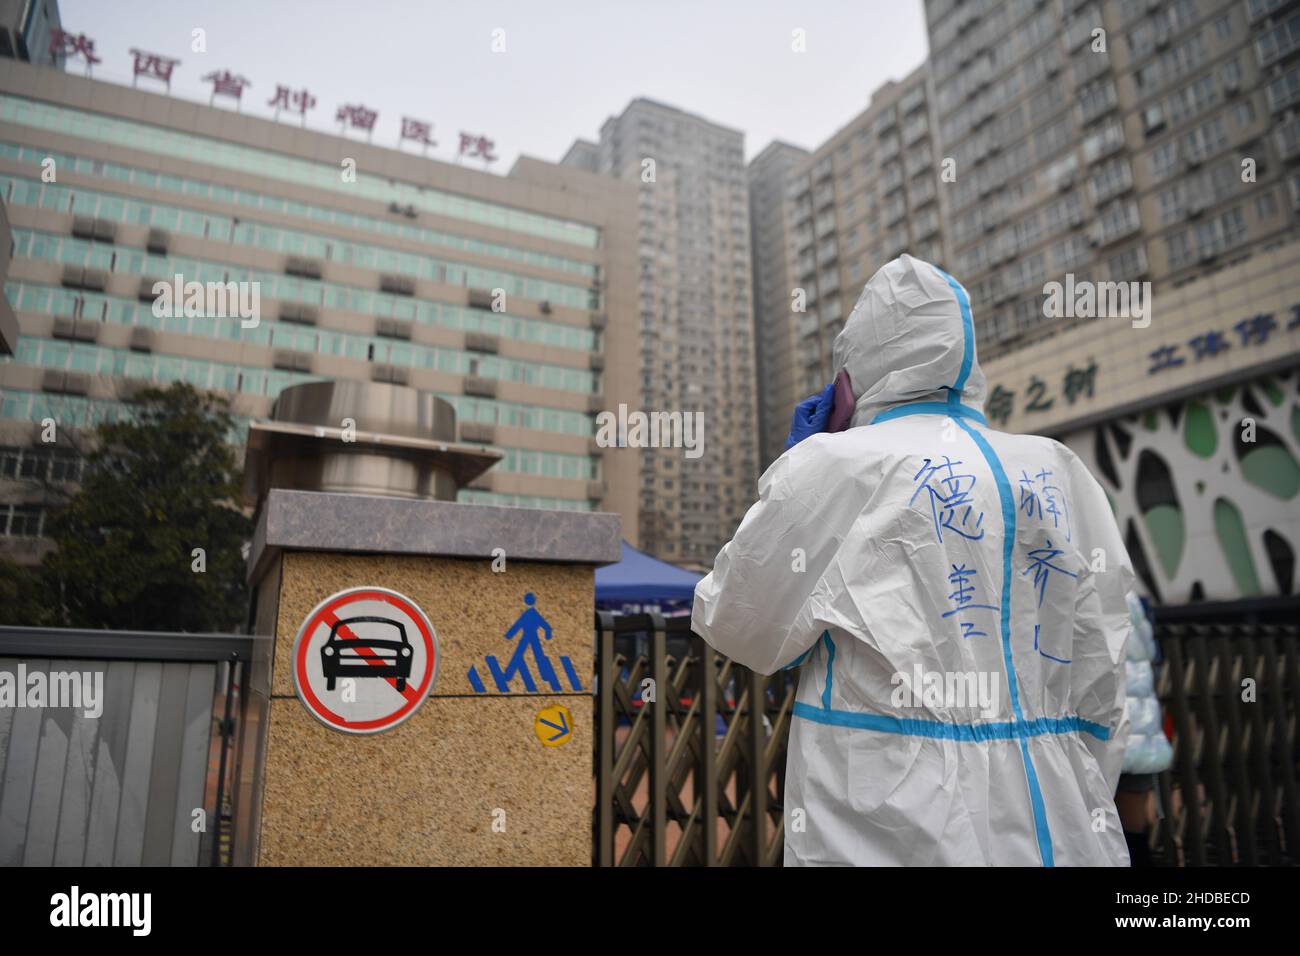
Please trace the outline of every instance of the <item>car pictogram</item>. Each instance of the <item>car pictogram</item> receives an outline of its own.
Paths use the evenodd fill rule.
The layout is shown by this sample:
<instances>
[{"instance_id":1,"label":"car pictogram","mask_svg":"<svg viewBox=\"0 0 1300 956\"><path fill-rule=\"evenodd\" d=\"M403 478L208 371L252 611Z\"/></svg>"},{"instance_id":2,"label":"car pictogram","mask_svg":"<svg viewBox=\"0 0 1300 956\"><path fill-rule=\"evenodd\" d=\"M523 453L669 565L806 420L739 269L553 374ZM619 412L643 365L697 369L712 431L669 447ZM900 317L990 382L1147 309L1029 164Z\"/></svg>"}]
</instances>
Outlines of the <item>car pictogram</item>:
<instances>
[{"instance_id":1,"label":"car pictogram","mask_svg":"<svg viewBox=\"0 0 1300 956\"><path fill-rule=\"evenodd\" d=\"M403 622L376 616L357 616L335 621L331 626L329 635L320 650L323 675L327 682L327 690L334 692L337 678L343 677L393 679L399 692L405 691L407 680L411 677L412 649ZM360 629L360 634L356 625L368 625Z\"/></svg>"}]
</instances>

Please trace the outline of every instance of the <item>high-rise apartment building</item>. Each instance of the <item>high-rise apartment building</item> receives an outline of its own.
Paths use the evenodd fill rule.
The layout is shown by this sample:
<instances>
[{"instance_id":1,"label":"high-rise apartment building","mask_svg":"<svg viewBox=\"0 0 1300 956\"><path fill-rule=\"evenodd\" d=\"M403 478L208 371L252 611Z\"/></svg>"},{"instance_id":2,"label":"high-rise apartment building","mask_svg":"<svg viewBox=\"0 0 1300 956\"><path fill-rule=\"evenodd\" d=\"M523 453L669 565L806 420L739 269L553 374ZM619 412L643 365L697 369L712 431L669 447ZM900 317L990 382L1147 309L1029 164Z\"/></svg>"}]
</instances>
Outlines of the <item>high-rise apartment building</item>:
<instances>
[{"instance_id":1,"label":"high-rise apartment building","mask_svg":"<svg viewBox=\"0 0 1300 956\"><path fill-rule=\"evenodd\" d=\"M795 337L801 375L771 407L788 410L830 379L830 345L866 276L904 250L941 265L968 288L989 391L984 410L994 427L1056 436L1079 454L1106 489L1145 593L1160 604L1292 595L1300 584L1300 389L1300 172L1300 3L1261 0L926 0L932 60L914 75L877 93L867 110L793 171L790 186L795 285L808 295ZM761 361L774 369L791 340L788 319L774 307L758 311ZM755 254L757 280L787 281L788 256ZM783 423L771 420L764 451L778 452ZM1014 476L1028 488L1035 476Z\"/></svg>"},{"instance_id":2,"label":"high-rise apartment building","mask_svg":"<svg viewBox=\"0 0 1300 956\"><path fill-rule=\"evenodd\" d=\"M775 140L754 158L748 166L748 174L758 382L763 383L757 398L761 469L765 468L783 452L792 412L789 397L797 393L797 384L803 380L797 360L800 313L794 310L793 294L797 285L795 251L791 232L795 210L788 188L793 173L809 155L805 149Z\"/></svg>"},{"instance_id":3,"label":"high-rise apartment building","mask_svg":"<svg viewBox=\"0 0 1300 956\"><path fill-rule=\"evenodd\" d=\"M832 345L866 281L882 265L905 251L938 264L945 260L939 169L927 68L922 66L900 81L891 81L873 94L867 108L793 168L786 179L789 247L784 256L767 256L759 272L780 276L793 260L793 279L784 294L786 312L794 311L793 372L772 394L772 414L768 452L777 455L795 403L829 383L832 375ZM767 349L762 361L774 367L791 360L783 355L793 341L785 329L792 319L775 308L761 312L759 340Z\"/></svg>"},{"instance_id":4,"label":"high-rise apartment building","mask_svg":"<svg viewBox=\"0 0 1300 956\"><path fill-rule=\"evenodd\" d=\"M926 0L936 107L944 154L955 162L955 182L942 184L951 206L951 269L970 290L982 351L988 358L1057 332L1072 319L1044 314L1044 284L1070 275L1096 281L1152 281L1157 292L1229 265L1296 232L1298 200L1286 165L1300 153L1300 121L1294 117L1300 97L1300 10L1279 0Z\"/></svg>"},{"instance_id":5,"label":"high-rise apartment building","mask_svg":"<svg viewBox=\"0 0 1300 956\"><path fill-rule=\"evenodd\" d=\"M9 59L0 61L0 197L6 205L15 253L4 276L6 297L19 316L16 343L0 314L0 336L13 353L0 358L0 548L30 561L40 554L48 488L76 480L82 464L64 437L120 413L139 386L183 381L230 396L239 422L265 416L282 387L316 377L397 382L434 393L455 405L462 440L488 444L504 453L502 461L460 494L463 501L622 513L625 538L637 541L636 451L612 457L596 444L594 413L614 402L637 402L637 190L624 182L525 158L505 177L191 102L95 81ZM182 279L257 291L261 309L256 323L182 308L157 310L154 283ZM58 424L58 443L42 441L47 418Z\"/></svg>"},{"instance_id":6,"label":"high-rise apartment building","mask_svg":"<svg viewBox=\"0 0 1300 956\"><path fill-rule=\"evenodd\" d=\"M640 411L704 415L704 439L700 456L687 456L682 448L647 449L641 457L639 526L643 547L662 559L707 567L738 525L753 498L758 461L749 220L742 133L647 99L638 99L602 125L598 144L579 140L562 162L639 184L640 341Z\"/></svg>"},{"instance_id":7,"label":"high-rise apartment building","mask_svg":"<svg viewBox=\"0 0 1300 956\"><path fill-rule=\"evenodd\" d=\"M1105 488L1145 594L1163 604L1295 595L1300 564L1300 334L1300 173L1300 4L1266 0L926 0L940 143L955 167L955 182L941 184L951 212L946 228L953 272L969 289L989 396L984 410L995 427L1052 435L1076 451ZM1083 294L1049 295L1049 282ZM1027 490L1036 478L1027 475L1014 479Z\"/></svg>"}]
</instances>

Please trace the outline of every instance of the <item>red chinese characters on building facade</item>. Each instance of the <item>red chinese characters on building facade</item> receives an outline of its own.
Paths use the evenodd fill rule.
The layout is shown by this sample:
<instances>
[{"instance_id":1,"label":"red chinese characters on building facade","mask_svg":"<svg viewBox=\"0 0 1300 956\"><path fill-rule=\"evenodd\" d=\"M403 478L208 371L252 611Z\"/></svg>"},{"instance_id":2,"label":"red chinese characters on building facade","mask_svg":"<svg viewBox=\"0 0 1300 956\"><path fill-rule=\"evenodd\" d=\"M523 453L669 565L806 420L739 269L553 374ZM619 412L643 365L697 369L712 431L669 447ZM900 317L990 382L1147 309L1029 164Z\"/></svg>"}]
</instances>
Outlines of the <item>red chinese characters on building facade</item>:
<instances>
[{"instance_id":1,"label":"red chinese characters on building facade","mask_svg":"<svg viewBox=\"0 0 1300 956\"><path fill-rule=\"evenodd\" d=\"M143 51L132 48L130 52L134 58L133 71L133 85L140 76L157 79L165 83L170 89L170 81L174 69L181 60Z\"/></svg>"},{"instance_id":2,"label":"red chinese characters on building facade","mask_svg":"<svg viewBox=\"0 0 1300 956\"><path fill-rule=\"evenodd\" d=\"M50 54L54 56L61 55L68 57L82 56L88 67L102 61L95 54L93 40L84 34L72 34L56 28L51 34Z\"/></svg>"},{"instance_id":3,"label":"red chinese characters on building facade","mask_svg":"<svg viewBox=\"0 0 1300 956\"><path fill-rule=\"evenodd\" d=\"M212 98L219 95L232 97L237 101L241 101L244 88L253 85L247 79L228 70L214 71L202 77L204 82L209 82L213 84Z\"/></svg>"},{"instance_id":4,"label":"red chinese characters on building facade","mask_svg":"<svg viewBox=\"0 0 1300 956\"><path fill-rule=\"evenodd\" d=\"M481 158L488 163L496 161L498 157L493 152L495 145L493 141L484 136L462 132L460 132L460 142L459 155L474 158Z\"/></svg>"},{"instance_id":5,"label":"red chinese characters on building facade","mask_svg":"<svg viewBox=\"0 0 1300 956\"><path fill-rule=\"evenodd\" d=\"M343 124L345 128L350 127L364 130L369 133L373 131L378 116L377 112L359 104L346 104L339 107L336 113L336 122Z\"/></svg>"},{"instance_id":6,"label":"red chinese characters on building facade","mask_svg":"<svg viewBox=\"0 0 1300 956\"><path fill-rule=\"evenodd\" d=\"M437 145L432 136L433 124L405 116L402 118L401 133L401 140L410 140L418 142L427 147Z\"/></svg>"},{"instance_id":7,"label":"red chinese characters on building facade","mask_svg":"<svg viewBox=\"0 0 1300 956\"><path fill-rule=\"evenodd\" d=\"M277 85L275 94L267 104L275 107L277 113L282 109L297 113L305 118L306 112L316 106L316 98L307 90L291 91L289 87L282 85Z\"/></svg>"},{"instance_id":8,"label":"red chinese characters on building facade","mask_svg":"<svg viewBox=\"0 0 1300 956\"><path fill-rule=\"evenodd\" d=\"M54 57L83 58L88 76L93 65L103 61L96 53L94 40L84 34L75 34L55 28L51 33L49 52ZM133 58L133 87L141 77L162 81L168 89L180 59L133 48L129 50ZM273 95L266 105L273 107L277 118L283 110L300 117L305 128L307 112L316 108L318 99L306 88L294 89L289 85L277 84ZM202 82L211 84L210 105L219 96L233 98L239 109L245 89L253 85L248 79L227 69L211 71L202 77ZM377 125L378 111L357 103L343 103L336 108L335 119L345 133L349 129L364 130L370 139ZM458 157L468 157L489 164L498 160L494 141L483 135L461 131L459 135ZM424 153L438 145L433 136L434 123L402 115L399 145L408 141L420 144Z\"/></svg>"}]
</instances>

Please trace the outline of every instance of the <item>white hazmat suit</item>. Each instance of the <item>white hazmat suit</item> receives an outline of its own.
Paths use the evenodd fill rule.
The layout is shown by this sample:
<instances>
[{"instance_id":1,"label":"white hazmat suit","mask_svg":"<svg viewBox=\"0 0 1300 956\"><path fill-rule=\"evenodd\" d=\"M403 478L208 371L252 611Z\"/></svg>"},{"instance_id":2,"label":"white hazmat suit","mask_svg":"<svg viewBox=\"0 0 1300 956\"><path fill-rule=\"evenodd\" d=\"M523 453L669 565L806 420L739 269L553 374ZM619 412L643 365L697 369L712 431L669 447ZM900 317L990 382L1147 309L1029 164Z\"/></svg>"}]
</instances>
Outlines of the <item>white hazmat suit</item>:
<instances>
[{"instance_id":1,"label":"white hazmat suit","mask_svg":"<svg viewBox=\"0 0 1300 956\"><path fill-rule=\"evenodd\" d=\"M850 375L856 407L848 430L810 436L780 457L759 480L760 497L694 593L693 628L721 653L765 675L790 666L802 667L787 757L785 815L786 865L1128 865L1127 849L1113 799L1126 741L1124 659L1132 569L1105 494L1074 453L1053 439L994 431L981 414L986 384L977 362L969 297L959 283L933 265L905 255L880 268L865 287L834 346L835 368Z\"/></svg>"}]
</instances>

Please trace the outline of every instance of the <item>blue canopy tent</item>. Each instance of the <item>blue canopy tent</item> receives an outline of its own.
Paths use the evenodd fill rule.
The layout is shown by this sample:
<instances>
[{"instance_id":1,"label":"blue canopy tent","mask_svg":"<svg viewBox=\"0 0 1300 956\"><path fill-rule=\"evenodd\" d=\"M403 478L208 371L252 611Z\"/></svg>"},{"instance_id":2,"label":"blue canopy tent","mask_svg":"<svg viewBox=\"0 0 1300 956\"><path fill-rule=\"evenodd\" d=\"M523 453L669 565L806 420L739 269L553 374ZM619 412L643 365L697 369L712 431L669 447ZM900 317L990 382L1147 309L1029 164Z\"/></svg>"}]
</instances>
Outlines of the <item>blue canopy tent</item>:
<instances>
[{"instance_id":1,"label":"blue canopy tent","mask_svg":"<svg viewBox=\"0 0 1300 956\"><path fill-rule=\"evenodd\" d=\"M595 576L596 606L602 609L622 609L631 604L645 609L656 606L666 610L674 607L689 608L693 597L695 585L703 576L657 559L633 547L624 541L622 545L622 557L618 563L597 568Z\"/></svg>"}]
</instances>

